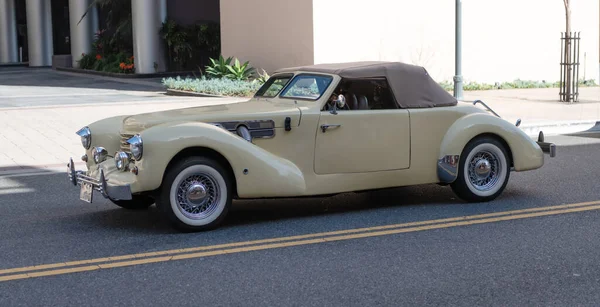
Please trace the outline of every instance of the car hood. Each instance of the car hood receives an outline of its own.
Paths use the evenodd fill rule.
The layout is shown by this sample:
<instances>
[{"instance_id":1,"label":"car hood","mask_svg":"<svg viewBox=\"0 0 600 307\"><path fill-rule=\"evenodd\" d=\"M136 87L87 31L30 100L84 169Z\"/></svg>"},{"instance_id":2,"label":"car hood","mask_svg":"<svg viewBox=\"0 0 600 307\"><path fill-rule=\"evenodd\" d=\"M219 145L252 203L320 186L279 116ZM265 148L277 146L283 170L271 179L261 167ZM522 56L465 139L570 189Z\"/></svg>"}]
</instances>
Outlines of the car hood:
<instances>
[{"instance_id":1,"label":"car hood","mask_svg":"<svg viewBox=\"0 0 600 307\"><path fill-rule=\"evenodd\" d=\"M154 126L170 122L180 122L184 121L207 122L233 121L240 120L273 120L277 128L284 127L285 117L291 117L291 126L298 126L301 114L300 109L290 102L285 102L271 101L263 99L252 99L248 101L228 104L195 107L139 114L125 117L123 121L122 133L132 134L139 133L144 130Z\"/></svg>"}]
</instances>

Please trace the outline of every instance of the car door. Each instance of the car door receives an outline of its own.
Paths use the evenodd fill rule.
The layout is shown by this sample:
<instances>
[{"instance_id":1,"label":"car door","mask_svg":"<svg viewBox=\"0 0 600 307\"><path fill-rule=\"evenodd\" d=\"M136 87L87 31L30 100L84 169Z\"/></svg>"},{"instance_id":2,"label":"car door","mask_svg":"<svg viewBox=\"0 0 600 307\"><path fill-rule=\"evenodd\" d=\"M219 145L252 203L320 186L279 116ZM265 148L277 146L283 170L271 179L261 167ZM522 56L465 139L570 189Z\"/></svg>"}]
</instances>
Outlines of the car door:
<instances>
[{"instance_id":1,"label":"car door","mask_svg":"<svg viewBox=\"0 0 600 307\"><path fill-rule=\"evenodd\" d=\"M323 110L320 115L319 125L316 136L314 164L315 172L321 174L358 173L405 169L409 167L410 161L410 119L408 110L402 109L383 109L379 110L354 110L340 111L335 114Z\"/></svg>"}]
</instances>

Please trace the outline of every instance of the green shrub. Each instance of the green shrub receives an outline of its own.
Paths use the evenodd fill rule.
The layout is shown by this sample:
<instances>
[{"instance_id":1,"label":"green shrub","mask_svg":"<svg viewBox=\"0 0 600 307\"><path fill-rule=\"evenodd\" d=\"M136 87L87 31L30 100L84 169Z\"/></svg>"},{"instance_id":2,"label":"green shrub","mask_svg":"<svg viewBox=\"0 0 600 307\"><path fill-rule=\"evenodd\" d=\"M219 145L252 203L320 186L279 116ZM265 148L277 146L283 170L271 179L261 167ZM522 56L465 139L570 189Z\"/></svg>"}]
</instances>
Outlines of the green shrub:
<instances>
[{"instance_id":1,"label":"green shrub","mask_svg":"<svg viewBox=\"0 0 600 307\"><path fill-rule=\"evenodd\" d=\"M182 79L181 77L173 78L163 78L162 83L166 88L215 95L242 97L251 97L260 88L261 84L256 81L234 80L223 78L213 78L209 79L203 76L202 78L188 78Z\"/></svg>"},{"instance_id":2,"label":"green shrub","mask_svg":"<svg viewBox=\"0 0 600 307\"><path fill-rule=\"evenodd\" d=\"M92 69L93 66L96 61L96 56L91 54L82 54L82 58L78 61L79 65L79 68L84 69Z\"/></svg>"},{"instance_id":3,"label":"green shrub","mask_svg":"<svg viewBox=\"0 0 600 307\"><path fill-rule=\"evenodd\" d=\"M205 71L208 76L214 78L223 78L227 76L230 72L228 68L230 65L233 57L229 57L225 60L221 54L217 60L210 58L211 65L207 65Z\"/></svg>"},{"instance_id":4,"label":"green shrub","mask_svg":"<svg viewBox=\"0 0 600 307\"><path fill-rule=\"evenodd\" d=\"M233 59L231 56L226 59L221 55L218 59L214 59L210 58L211 64L207 65L205 71L208 76L214 78L227 78L233 80L247 80L251 78L254 74L254 68L250 66L248 60L244 64L240 64L239 60L236 58L233 65L230 63Z\"/></svg>"},{"instance_id":5,"label":"green shrub","mask_svg":"<svg viewBox=\"0 0 600 307\"><path fill-rule=\"evenodd\" d=\"M225 76L229 78L229 79L238 80L246 80L252 77L253 75L254 70L255 69L250 66L249 67L249 62L247 60L244 64L240 64L239 60L236 57L234 64L235 65L229 65L228 64L227 69L231 72Z\"/></svg>"},{"instance_id":6,"label":"green shrub","mask_svg":"<svg viewBox=\"0 0 600 307\"><path fill-rule=\"evenodd\" d=\"M511 82L505 82L493 84L472 82L467 82L463 84L463 90L467 91L484 90L507 89L522 89L545 88L556 88L560 87L560 82L532 81L534 80L523 80L517 79ZM448 91L453 91L454 85L451 81L442 81L438 83L441 87ZM596 82L592 79L593 80L579 80L578 84L580 87L597 86Z\"/></svg>"}]
</instances>

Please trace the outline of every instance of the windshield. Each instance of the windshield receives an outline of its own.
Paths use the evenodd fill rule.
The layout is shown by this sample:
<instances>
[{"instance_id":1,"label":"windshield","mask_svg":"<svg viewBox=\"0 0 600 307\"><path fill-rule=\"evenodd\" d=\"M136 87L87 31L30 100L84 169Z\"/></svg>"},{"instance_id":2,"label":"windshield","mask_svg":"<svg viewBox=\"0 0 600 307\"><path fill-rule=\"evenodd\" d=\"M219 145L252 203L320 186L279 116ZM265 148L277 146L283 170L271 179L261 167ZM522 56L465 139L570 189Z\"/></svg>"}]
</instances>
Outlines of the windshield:
<instances>
[{"instance_id":1,"label":"windshield","mask_svg":"<svg viewBox=\"0 0 600 307\"><path fill-rule=\"evenodd\" d=\"M274 97L278 95L281 90L282 90L292 77L292 74L288 74L286 75L274 76L268 79L263 86L261 86L254 96L258 97Z\"/></svg>"},{"instance_id":2,"label":"windshield","mask_svg":"<svg viewBox=\"0 0 600 307\"><path fill-rule=\"evenodd\" d=\"M280 95L283 98L293 98L315 100L319 99L322 95L327 89L331 83L333 79L331 76L302 74L297 76L296 76Z\"/></svg>"}]
</instances>

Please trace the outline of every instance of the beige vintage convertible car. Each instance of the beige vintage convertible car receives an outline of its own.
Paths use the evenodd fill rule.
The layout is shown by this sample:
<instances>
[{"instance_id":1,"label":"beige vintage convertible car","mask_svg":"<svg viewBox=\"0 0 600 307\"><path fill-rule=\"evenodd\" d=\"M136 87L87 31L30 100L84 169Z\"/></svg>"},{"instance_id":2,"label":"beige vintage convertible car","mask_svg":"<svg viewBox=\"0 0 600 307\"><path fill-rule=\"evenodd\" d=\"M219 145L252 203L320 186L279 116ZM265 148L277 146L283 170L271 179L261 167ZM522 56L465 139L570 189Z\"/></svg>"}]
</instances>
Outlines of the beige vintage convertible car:
<instances>
[{"instance_id":1,"label":"beige vintage convertible car","mask_svg":"<svg viewBox=\"0 0 600 307\"><path fill-rule=\"evenodd\" d=\"M274 73L248 102L189 108L108 118L92 123L77 132L86 151L82 158L87 164L87 171L75 171L72 158L68 166L69 180L80 187L80 199L91 203L94 190L124 209L143 209L155 203L164 215L178 229L188 231L212 229L223 221L234 199L273 198L330 195L338 193L434 183L450 186L459 197L467 201L480 202L495 199L505 188L511 171L525 171L540 168L544 163L544 153L555 155L555 145L544 142L542 134L536 142L515 125L471 104L459 105L456 99L439 86L422 67L393 62L362 62L358 63L326 64L283 69Z\"/></svg>"}]
</instances>

